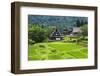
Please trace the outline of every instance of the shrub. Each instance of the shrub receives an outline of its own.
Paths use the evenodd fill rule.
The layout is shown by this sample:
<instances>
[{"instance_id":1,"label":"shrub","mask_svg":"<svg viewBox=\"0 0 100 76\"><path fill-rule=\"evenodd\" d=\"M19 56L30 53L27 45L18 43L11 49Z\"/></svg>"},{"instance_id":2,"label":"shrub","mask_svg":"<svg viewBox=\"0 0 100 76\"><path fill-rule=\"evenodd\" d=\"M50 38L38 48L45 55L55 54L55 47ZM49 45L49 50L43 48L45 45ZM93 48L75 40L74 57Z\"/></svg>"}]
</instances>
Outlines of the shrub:
<instances>
[{"instance_id":1,"label":"shrub","mask_svg":"<svg viewBox=\"0 0 100 76\"><path fill-rule=\"evenodd\" d=\"M39 47L44 48L46 47L43 45L39 45Z\"/></svg>"},{"instance_id":2,"label":"shrub","mask_svg":"<svg viewBox=\"0 0 100 76\"><path fill-rule=\"evenodd\" d=\"M58 51L54 49L52 50L50 51L52 52L56 52Z\"/></svg>"},{"instance_id":3,"label":"shrub","mask_svg":"<svg viewBox=\"0 0 100 76\"><path fill-rule=\"evenodd\" d=\"M35 44L35 41L34 41L30 39L28 39L28 44Z\"/></svg>"}]
</instances>

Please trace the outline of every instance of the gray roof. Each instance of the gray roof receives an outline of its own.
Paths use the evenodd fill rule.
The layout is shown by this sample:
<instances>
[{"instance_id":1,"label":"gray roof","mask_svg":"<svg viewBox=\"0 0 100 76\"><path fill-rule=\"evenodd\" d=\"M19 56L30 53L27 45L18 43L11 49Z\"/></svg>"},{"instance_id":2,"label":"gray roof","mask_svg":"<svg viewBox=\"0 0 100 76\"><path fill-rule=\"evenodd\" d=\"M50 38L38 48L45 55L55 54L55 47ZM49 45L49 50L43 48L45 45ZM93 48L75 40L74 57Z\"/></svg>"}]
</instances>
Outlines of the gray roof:
<instances>
[{"instance_id":1,"label":"gray roof","mask_svg":"<svg viewBox=\"0 0 100 76\"><path fill-rule=\"evenodd\" d=\"M73 27L73 32L72 30L73 34L75 32L81 32L81 31L80 27Z\"/></svg>"}]
</instances>

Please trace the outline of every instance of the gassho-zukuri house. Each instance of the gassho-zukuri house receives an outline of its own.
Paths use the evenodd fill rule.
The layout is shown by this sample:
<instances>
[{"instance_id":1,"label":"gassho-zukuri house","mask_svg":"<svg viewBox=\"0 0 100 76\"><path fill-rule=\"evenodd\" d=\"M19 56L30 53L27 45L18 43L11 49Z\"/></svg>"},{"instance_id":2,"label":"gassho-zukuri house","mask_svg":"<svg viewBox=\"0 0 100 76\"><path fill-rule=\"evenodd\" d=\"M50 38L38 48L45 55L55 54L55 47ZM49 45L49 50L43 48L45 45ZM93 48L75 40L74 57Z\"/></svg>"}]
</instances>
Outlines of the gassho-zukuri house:
<instances>
[{"instance_id":1,"label":"gassho-zukuri house","mask_svg":"<svg viewBox=\"0 0 100 76\"><path fill-rule=\"evenodd\" d=\"M52 40L59 40L57 41L62 40L63 40L63 37L61 33L58 29L55 29L51 34L49 39Z\"/></svg>"},{"instance_id":2,"label":"gassho-zukuri house","mask_svg":"<svg viewBox=\"0 0 100 76\"><path fill-rule=\"evenodd\" d=\"M82 32L80 28L81 27L73 27L73 30L70 34L70 36L74 36L73 37L78 35L78 34Z\"/></svg>"},{"instance_id":3,"label":"gassho-zukuri house","mask_svg":"<svg viewBox=\"0 0 100 76\"><path fill-rule=\"evenodd\" d=\"M51 34L49 38L49 39L53 41L56 40L56 41L63 40L64 37L63 36L60 31L56 28ZM65 36L73 37L77 37L79 33L81 33L82 32L80 28L81 27L73 27L73 28L72 32L68 35Z\"/></svg>"}]
</instances>

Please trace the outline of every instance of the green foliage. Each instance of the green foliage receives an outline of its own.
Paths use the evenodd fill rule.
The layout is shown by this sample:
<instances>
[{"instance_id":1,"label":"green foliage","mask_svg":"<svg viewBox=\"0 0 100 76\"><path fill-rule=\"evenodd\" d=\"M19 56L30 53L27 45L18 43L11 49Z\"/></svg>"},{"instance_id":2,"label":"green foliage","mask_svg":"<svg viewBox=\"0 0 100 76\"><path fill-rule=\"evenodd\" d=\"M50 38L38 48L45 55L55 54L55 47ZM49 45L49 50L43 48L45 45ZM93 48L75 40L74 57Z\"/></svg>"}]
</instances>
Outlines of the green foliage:
<instances>
[{"instance_id":1,"label":"green foliage","mask_svg":"<svg viewBox=\"0 0 100 76\"><path fill-rule=\"evenodd\" d=\"M28 38L32 40L33 42L34 40L37 44L37 42L42 42L45 38L46 40L46 31L42 28L38 26L40 25L29 25L28 32Z\"/></svg>"},{"instance_id":2,"label":"green foliage","mask_svg":"<svg viewBox=\"0 0 100 76\"><path fill-rule=\"evenodd\" d=\"M29 27L28 30L28 34L29 44L30 44L34 41L36 43L40 42L44 42L47 41L50 35L54 28L55 27L50 26L47 28L45 27L44 29L44 26L37 24L29 24L28 27ZM30 42L30 40L31 40L31 41Z\"/></svg>"},{"instance_id":3,"label":"green foliage","mask_svg":"<svg viewBox=\"0 0 100 76\"><path fill-rule=\"evenodd\" d=\"M34 44L36 42L30 39L28 39L28 44Z\"/></svg>"},{"instance_id":4,"label":"green foliage","mask_svg":"<svg viewBox=\"0 0 100 76\"><path fill-rule=\"evenodd\" d=\"M67 35L69 31L67 27L63 29L63 34L66 35Z\"/></svg>"},{"instance_id":5,"label":"green foliage","mask_svg":"<svg viewBox=\"0 0 100 76\"><path fill-rule=\"evenodd\" d=\"M77 20L76 22L76 26L79 27L81 26L81 24L80 20Z\"/></svg>"},{"instance_id":6,"label":"green foliage","mask_svg":"<svg viewBox=\"0 0 100 76\"><path fill-rule=\"evenodd\" d=\"M88 24L88 22L87 21L79 20L79 18L76 22L76 26L79 27L83 26L84 25Z\"/></svg>"},{"instance_id":7,"label":"green foliage","mask_svg":"<svg viewBox=\"0 0 100 76\"><path fill-rule=\"evenodd\" d=\"M86 58L88 57L88 52L87 47L84 47L78 44L74 43L68 43L62 42L58 41L60 42L51 42L41 43L37 43L33 45L29 45L28 52L28 60L50 60L65 59L76 59L79 58L77 59Z\"/></svg>"},{"instance_id":8,"label":"green foliage","mask_svg":"<svg viewBox=\"0 0 100 76\"><path fill-rule=\"evenodd\" d=\"M48 27L50 24L50 26L54 26L57 27L60 31L64 28L69 27L67 28L71 27L75 27L73 26L78 25L76 24L77 20L79 20L79 24L82 24L87 22L88 21L88 17L82 17L68 16L56 16L42 15L28 15L28 23L31 24L35 24L33 23L37 24L36 23L40 24L43 28L46 27ZM59 28L60 28L61 29L59 29Z\"/></svg>"},{"instance_id":9,"label":"green foliage","mask_svg":"<svg viewBox=\"0 0 100 76\"><path fill-rule=\"evenodd\" d=\"M45 48L45 46L43 45L39 45L40 48Z\"/></svg>"},{"instance_id":10,"label":"green foliage","mask_svg":"<svg viewBox=\"0 0 100 76\"><path fill-rule=\"evenodd\" d=\"M50 37L51 32L56 28L53 26L48 26L48 28L45 28L47 38Z\"/></svg>"},{"instance_id":11,"label":"green foliage","mask_svg":"<svg viewBox=\"0 0 100 76\"><path fill-rule=\"evenodd\" d=\"M87 25L82 25L84 26L81 26L82 35L85 36L89 35L88 34L88 29Z\"/></svg>"}]
</instances>

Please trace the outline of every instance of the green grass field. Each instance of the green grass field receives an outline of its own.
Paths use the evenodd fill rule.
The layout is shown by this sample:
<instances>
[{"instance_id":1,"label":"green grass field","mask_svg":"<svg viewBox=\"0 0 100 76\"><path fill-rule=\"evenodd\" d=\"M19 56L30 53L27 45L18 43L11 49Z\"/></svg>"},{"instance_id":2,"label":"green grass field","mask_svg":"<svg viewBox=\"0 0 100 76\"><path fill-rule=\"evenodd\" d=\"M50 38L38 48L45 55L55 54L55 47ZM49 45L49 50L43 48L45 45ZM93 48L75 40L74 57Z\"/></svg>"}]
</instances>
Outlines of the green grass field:
<instances>
[{"instance_id":1,"label":"green grass field","mask_svg":"<svg viewBox=\"0 0 100 76\"><path fill-rule=\"evenodd\" d=\"M28 60L50 60L65 59L76 59L87 58L88 56L88 52L87 47L84 47L78 44L74 43L67 43L59 41L57 42L49 42L41 43L37 43L33 45L29 45L28 50Z\"/></svg>"}]
</instances>

